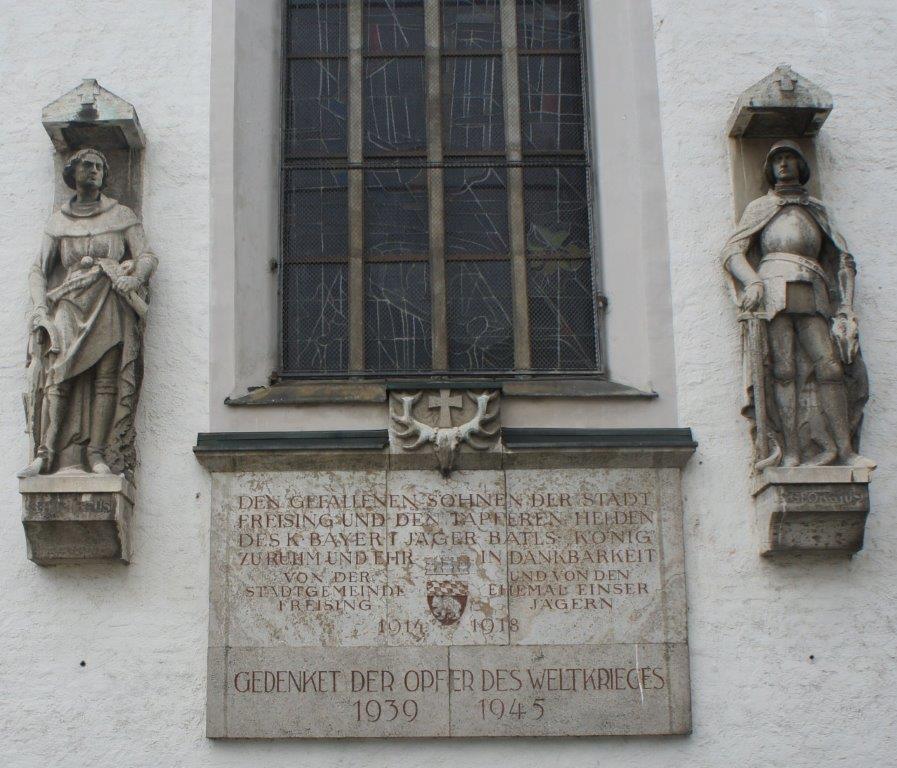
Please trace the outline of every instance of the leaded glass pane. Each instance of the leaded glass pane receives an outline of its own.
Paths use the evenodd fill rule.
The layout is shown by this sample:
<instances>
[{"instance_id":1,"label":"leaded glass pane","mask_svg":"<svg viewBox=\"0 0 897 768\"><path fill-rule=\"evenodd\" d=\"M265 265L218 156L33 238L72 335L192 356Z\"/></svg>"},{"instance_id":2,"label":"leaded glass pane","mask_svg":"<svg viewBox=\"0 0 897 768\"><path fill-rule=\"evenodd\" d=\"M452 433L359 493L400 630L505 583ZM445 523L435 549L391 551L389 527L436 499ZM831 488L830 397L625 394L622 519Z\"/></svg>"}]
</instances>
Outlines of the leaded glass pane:
<instances>
[{"instance_id":1,"label":"leaded glass pane","mask_svg":"<svg viewBox=\"0 0 897 768\"><path fill-rule=\"evenodd\" d=\"M518 45L524 49L578 49L580 45L580 33L579 0L517 0L518 36Z\"/></svg>"},{"instance_id":2,"label":"leaded glass pane","mask_svg":"<svg viewBox=\"0 0 897 768\"><path fill-rule=\"evenodd\" d=\"M347 53L347 0L289 0L288 17L288 40L287 51L293 55L306 55L321 54L338 55Z\"/></svg>"},{"instance_id":3,"label":"leaded glass pane","mask_svg":"<svg viewBox=\"0 0 897 768\"><path fill-rule=\"evenodd\" d=\"M424 60L420 58L394 58L390 59L369 59L365 61L364 105L365 153L370 154L424 150L426 145L426 124L424 74Z\"/></svg>"},{"instance_id":4,"label":"leaded glass pane","mask_svg":"<svg viewBox=\"0 0 897 768\"><path fill-rule=\"evenodd\" d=\"M528 264L528 281L532 366L536 370L593 370L596 363L591 265L589 260L556 261L552 260L531 260Z\"/></svg>"},{"instance_id":5,"label":"leaded glass pane","mask_svg":"<svg viewBox=\"0 0 897 768\"><path fill-rule=\"evenodd\" d=\"M583 85L580 66L580 0L440 0L425 26L424 0L286 0L282 267L281 272L283 367L288 374L340 374L353 373L411 374L433 370L434 338L448 354L435 362L455 372L501 372L514 370L516 334L527 331L514 325L515 300L527 306L532 370L550 372L595 370L597 360ZM517 11L518 78L509 82L503 64L502 13ZM520 96L520 148L524 151L522 171L515 169L521 156L507 146L507 132L516 137L516 125L506 124L505 88ZM361 11L362 66L350 70L348 37L349 6ZM349 229L349 174L361 184L357 228ZM435 296L430 276L436 260L443 260L445 284ZM445 301L445 325L433 326L434 300ZM439 67L431 67L427 42L441 45ZM349 92L360 95L360 114L349 115ZM429 125L442 132L441 142L428 140ZM514 294L520 280L526 283L526 295ZM350 276L359 295L349 295ZM363 260L349 260L361 248ZM440 101L427 98L438 89Z\"/></svg>"},{"instance_id":6,"label":"leaded glass pane","mask_svg":"<svg viewBox=\"0 0 897 768\"><path fill-rule=\"evenodd\" d=\"M432 360L431 319L431 301L428 263L424 261L377 263L366 264L365 271L365 360L367 370L390 372L409 372L430 369Z\"/></svg>"},{"instance_id":7,"label":"leaded glass pane","mask_svg":"<svg viewBox=\"0 0 897 768\"><path fill-rule=\"evenodd\" d=\"M427 175L425 169L393 169L366 170L365 181L364 241L366 254L376 257L426 256L429 248L429 216L427 196Z\"/></svg>"},{"instance_id":8,"label":"leaded glass pane","mask_svg":"<svg viewBox=\"0 0 897 768\"><path fill-rule=\"evenodd\" d=\"M348 96L347 63L343 60L293 60L289 62L286 100L286 152L288 156L307 155L345 155L347 148L347 100Z\"/></svg>"},{"instance_id":9,"label":"leaded glass pane","mask_svg":"<svg viewBox=\"0 0 897 768\"><path fill-rule=\"evenodd\" d=\"M459 371L489 371L510 370L514 368L511 266L508 261L451 261L446 264L448 331L450 369Z\"/></svg>"},{"instance_id":10,"label":"leaded glass pane","mask_svg":"<svg viewBox=\"0 0 897 768\"><path fill-rule=\"evenodd\" d=\"M545 168L534 167L524 169L524 205L526 225L526 246L528 254L543 257L551 256L589 258L589 219L586 170L580 167Z\"/></svg>"},{"instance_id":11,"label":"leaded glass pane","mask_svg":"<svg viewBox=\"0 0 897 768\"><path fill-rule=\"evenodd\" d=\"M367 53L396 53L412 51L424 51L425 44L423 0L365 0L364 6L365 10L365 44Z\"/></svg>"},{"instance_id":12,"label":"leaded glass pane","mask_svg":"<svg viewBox=\"0 0 897 768\"><path fill-rule=\"evenodd\" d=\"M347 172L342 170L316 169L292 169L285 172L284 203L284 261L304 261L348 259L348 215Z\"/></svg>"},{"instance_id":13,"label":"leaded glass pane","mask_svg":"<svg viewBox=\"0 0 897 768\"><path fill-rule=\"evenodd\" d=\"M508 226L507 175L505 168L480 167L476 168L447 168L444 172L445 251L447 256L505 254L510 252Z\"/></svg>"},{"instance_id":14,"label":"leaded glass pane","mask_svg":"<svg viewBox=\"0 0 897 768\"><path fill-rule=\"evenodd\" d=\"M520 80L523 150L551 151L583 149L584 136L583 107L583 96L579 58L571 56L520 56Z\"/></svg>"},{"instance_id":15,"label":"leaded glass pane","mask_svg":"<svg viewBox=\"0 0 897 768\"><path fill-rule=\"evenodd\" d=\"M491 50L498 50L502 48L501 35L500 0L442 0L443 16L443 46L445 50L468 50L472 49Z\"/></svg>"},{"instance_id":16,"label":"leaded glass pane","mask_svg":"<svg viewBox=\"0 0 897 768\"><path fill-rule=\"evenodd\" d=\"M288 264L283 267L283 365L286 372L333 373L345 373L348 366L348 302L347 283L348 267L344 264Z\"/></svg>"},{"instance_id":17,"label":"leaded glass pane","mask_svg":"<svg viewBox=\"0 0 897 768\"><path fill-rule=\"evenodd\" d=\"M503 151L505 144L505 128L503 106L503 89L500 57L452 57L443 59L443 127L446 152L457 153Z\"/></svg>"}]
</instances>

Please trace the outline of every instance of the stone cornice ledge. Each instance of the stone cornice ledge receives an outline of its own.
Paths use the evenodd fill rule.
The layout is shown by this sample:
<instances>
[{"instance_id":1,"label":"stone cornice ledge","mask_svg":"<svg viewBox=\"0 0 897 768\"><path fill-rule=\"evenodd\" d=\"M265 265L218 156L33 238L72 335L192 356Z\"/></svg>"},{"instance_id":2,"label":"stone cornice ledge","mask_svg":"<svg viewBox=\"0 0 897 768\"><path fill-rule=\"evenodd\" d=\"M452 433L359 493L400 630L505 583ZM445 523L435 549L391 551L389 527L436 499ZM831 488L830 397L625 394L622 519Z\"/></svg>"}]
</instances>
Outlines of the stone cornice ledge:
<instances>
[{"instance_id":1,"label":"stone cornice ledge","mask_svg":"<svg viewBox=\"0 0 897 768\"><path fill-rule=\"evenodd\" d=\"M458 458L457 470L599 467L660 468L685 466L697 446L689 428L625 429L551 429L503 428L501 449L491 451L462 451ZM194 452L199 462L211 472L264 471L303 471L349 469L395 470L414 469L437 469L436 459L432 452L390 452L387 429L319 432L273 432L199 433Z\"/></svg>"},{"instance_id":2,"label":"stone cornice ledge","mask_svg":"<svg viewBox=\"0 0 897 768\"><path fill-rule=\"evenodd\" d=\"M634 467L643 468L684 467L698 447L689 428L578 429L503 428L502 433L504 452L503 467L508 468Z\"/></svg>"},{"instance_id":3,"label":"stone cornice ledge","mask_svg":"<svg viewBox=\"0 0 897 768\"><path fill-rule=\"evenodd\" d=\"M450 379L364 380L281 381L271 385L253 388L245 395L226 398L225 405L238 407L253 406L283 406L322 403L385 403L388 391L397 390L407 391L423 389L501 389L503 397L614 398L651 400L657 398L657 393L602 379L592 378L536 378L527 379L509 379L457 380Z\"/></svg>"}]
</instances>

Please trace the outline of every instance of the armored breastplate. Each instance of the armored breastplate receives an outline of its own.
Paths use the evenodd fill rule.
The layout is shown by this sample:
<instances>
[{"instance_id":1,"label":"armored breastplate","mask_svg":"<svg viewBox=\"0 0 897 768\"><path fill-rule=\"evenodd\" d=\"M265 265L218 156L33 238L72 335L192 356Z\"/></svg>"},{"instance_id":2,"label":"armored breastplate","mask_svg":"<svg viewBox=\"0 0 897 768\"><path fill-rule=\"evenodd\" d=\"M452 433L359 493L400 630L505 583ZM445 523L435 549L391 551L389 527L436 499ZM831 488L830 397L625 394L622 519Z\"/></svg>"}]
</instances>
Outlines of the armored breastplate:
<instances>
[{"instance_id":1,"label":"armored breastplate","mask_svg":"<svg viewBox=\"0 0 897 768\"><path fill-rule=\"evenodd\" d=\"M815 260L819 256L823 238L823 233L813 217L802 205L786 205L763 230L760 242L763 256L769 253L783 253L794 254Z\"/></svg>"}]
</instances>

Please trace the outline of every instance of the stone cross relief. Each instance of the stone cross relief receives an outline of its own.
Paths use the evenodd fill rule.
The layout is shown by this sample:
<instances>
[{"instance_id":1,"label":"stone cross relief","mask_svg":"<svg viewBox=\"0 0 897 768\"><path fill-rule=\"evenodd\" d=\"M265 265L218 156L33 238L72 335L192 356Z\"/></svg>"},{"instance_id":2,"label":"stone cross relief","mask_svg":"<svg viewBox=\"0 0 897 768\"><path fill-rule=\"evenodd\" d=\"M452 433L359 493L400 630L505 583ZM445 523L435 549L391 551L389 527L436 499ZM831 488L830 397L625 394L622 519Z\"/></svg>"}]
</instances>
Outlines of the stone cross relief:
<instances>
[{"instance_id":1,"label":"stone cross relief","mask_svg":"<svg viewBox=\"0 0 897 768\"><path fill-rule=\"evenodd\" d=\"M439 409L439 422L438 426L441 428L449 428L452 426L451 413L452 408L459 409L463 408L463 398L459 395L452 397L450 389L441 389L438 397L430 396L428 399L428 405L429 409Z\"/></svg>"},{"instance_id":2,"label":"stone cross relief","mask_svg":"<svg viewBox=\"0 0 897 768\"><path fill-rule=\"evenodd\" d=\"M499 443L500 426L497 421L499 414L499 390L493 390L477 393L465 390L462 394L453 394L451 389L440 389L438 395L428 395L425 408L421 402L424 392L393 395L390 404L391 432L395 438L394 444L400 451L415 451L431 444L443 476L448 476L454 468L463 445L480 452L492 449ZM460 411L462 416L472 411L468 419L458 424L453 424L452 410Z\"/></svg>"},{"instance_id":3,"label":"stone cross relief","mask_svg":"<svg viewBox=\"0 0 897 768\"><path fill-rule=\"evenodd\" d=\"M777 71L779 88L783 91L794 91L798 78L788 65L781 65Z\"/></svg>"}]
</instances>

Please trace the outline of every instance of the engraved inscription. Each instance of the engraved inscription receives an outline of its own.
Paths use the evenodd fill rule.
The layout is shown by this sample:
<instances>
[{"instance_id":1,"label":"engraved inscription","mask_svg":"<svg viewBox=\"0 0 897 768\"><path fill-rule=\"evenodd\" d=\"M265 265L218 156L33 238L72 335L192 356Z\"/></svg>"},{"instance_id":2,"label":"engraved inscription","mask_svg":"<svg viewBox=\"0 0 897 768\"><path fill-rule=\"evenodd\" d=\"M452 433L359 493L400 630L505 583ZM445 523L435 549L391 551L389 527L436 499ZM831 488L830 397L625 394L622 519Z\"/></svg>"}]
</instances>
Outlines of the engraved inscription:
<instances>
[{"instance_id":1,"label":"engraved inscription","mask_svg":"<svg viewBox=\"0 0 897 768\"><path fill-rule=\"evenodd\" d=\"M831 484L829 485L812 485L794 488L786 487L782 488L782 501L788 511L799 512L825 512L868 511L869 505L868 489L852 484Z\"/></svg>"},{"instance_id":2,"label":"engraved inscription","mask_svg":"<svg viewBox=\"0 0 897 768\"><path fill-rule=\"evenodd\" d=\"M584 470L457 471L448 478L431 471L278 472L215 476L215 518L213 522L213 619L210 635L210 673L221 685L210 689L210 708L225 702L221 736L410 736L614 734L684 732L690 726L678 479L678 470Z\"/></svg>"},{"instance_id":3,"label":"engraved inscription","mask_svg":"<svg viewBox=\"0 0 897 768\"><path fill-rule=\"evenodd\" d=\"M115 502L113 494L67 493L50 493L44 494L31 493L22 495L26 514L30 518L36 518L49 520L66 514L87 518L105 518L114 516L115 510Z\"/></svg>"}]
</instances>

